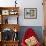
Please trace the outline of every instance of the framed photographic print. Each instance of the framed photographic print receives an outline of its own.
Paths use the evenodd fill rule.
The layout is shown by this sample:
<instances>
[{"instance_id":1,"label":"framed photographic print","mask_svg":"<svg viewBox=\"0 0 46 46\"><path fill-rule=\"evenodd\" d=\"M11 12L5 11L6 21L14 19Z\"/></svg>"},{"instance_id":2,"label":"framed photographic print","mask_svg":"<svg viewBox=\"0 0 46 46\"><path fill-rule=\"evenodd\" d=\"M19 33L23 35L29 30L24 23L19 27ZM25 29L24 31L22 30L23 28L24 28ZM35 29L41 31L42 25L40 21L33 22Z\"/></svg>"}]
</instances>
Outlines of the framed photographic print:
<instances>
[{"instance_id":1,"label":"framed photographic print","mask_svg":"<svg viewBox=\"0 0 46 46\"><path fill-rule=\"evenodd\" d=\"M2 15L9 15L9 10L2 10Z\"/></svg>"},{"instance_id":2,"label":"framed photographic print","mask_svg":"<svg viewBox=\"0 0 46 46\"><path fill-rule=\"evenodd\" d=\"M27 19L36 19L37 17L37 8L24 8L24 18Z\"/></svg>"}]
</instances>

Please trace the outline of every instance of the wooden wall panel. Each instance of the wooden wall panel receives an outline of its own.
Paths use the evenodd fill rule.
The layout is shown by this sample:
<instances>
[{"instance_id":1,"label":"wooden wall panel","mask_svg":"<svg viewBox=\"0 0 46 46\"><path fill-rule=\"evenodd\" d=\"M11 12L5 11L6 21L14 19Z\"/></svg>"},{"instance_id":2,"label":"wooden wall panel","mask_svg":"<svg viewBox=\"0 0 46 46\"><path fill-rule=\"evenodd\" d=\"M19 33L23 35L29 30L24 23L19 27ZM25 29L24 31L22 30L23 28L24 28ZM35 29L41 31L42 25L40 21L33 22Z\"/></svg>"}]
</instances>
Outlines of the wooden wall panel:
<instances>
[{"instance_id":1,"label":"wooden wall panel","mask_svg":"<svg viewBox=\"0 0 46 46\"><path fill-rule=\"evenodd\" d=\"M44 25L46 28L46 0L43 0L43 4L44 12Z\"/></svg>"},{"instance_id":2,"label":"wooden wall panel","mask_svg":"<svg viewBox=\"0 0 46 46\"><path fill-rule=\"evenodd\" d=\"M43 0L43 4L44 12L44 42L45 46L46 46L46 0Z\"/></svg>"}]
</instances>

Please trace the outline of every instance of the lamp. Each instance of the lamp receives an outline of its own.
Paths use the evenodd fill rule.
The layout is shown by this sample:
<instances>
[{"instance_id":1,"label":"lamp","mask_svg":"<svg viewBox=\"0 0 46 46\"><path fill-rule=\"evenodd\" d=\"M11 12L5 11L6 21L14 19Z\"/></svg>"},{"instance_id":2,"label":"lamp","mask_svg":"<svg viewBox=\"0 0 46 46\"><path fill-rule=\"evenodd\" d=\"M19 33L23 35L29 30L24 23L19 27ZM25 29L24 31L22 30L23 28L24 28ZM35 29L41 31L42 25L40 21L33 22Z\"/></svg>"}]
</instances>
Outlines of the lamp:
<instances>
[{"instance_id":1,"label":"lamp","mask_svg":"<svg viewBox=\"0 0 46 46\"><path fill-rule=\"evenodd\" d=\"M18 0L15 0L15 8L17 3L16 1Z\"/></svg>"},{"instance_id":2,"label":"lamp","mask_svg":"<svg viewBox=\"0 0 46 46\"><path fill-rule=\"evenodd\" d=\"M14 28L14 32L17 32L16 28L15 30Z\"/></svg>"}]
</instances>

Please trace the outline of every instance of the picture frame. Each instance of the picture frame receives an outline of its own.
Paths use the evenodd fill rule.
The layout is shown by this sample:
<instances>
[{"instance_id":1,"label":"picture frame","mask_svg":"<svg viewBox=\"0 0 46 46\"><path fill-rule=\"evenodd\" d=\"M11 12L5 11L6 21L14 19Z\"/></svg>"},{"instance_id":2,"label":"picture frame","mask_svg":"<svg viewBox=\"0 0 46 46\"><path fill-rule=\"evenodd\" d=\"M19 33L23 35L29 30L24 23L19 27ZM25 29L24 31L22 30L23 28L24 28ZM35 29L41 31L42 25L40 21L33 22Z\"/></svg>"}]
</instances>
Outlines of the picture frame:
<instances>
[{"instance_id":1,"label":"picture frame","mask_svg":"<svg viewBox=\"0 0 46 46\"><path fill-rule=\"evenodd\" d=\"M24 19L37 19L37 8L24 8Z\"/></svg>"},{"instance_id":2,"label":"picture frame","mask_svg":"<svg viewBox=\"0 0 46 46\"><path fill-rule=\"evenodd\" d=\"M9 15L9 10L2 10L2 15Z\"/></svg>"}]
</instances>

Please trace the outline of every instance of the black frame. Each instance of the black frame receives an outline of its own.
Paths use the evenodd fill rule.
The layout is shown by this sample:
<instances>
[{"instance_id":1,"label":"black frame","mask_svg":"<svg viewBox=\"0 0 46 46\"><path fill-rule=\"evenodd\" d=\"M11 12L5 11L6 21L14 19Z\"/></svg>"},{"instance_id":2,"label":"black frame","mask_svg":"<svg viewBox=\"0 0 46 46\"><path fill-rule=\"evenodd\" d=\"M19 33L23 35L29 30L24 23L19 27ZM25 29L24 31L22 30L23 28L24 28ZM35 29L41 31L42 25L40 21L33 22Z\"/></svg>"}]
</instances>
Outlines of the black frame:
<instances>
[{"instance_id":1,"label":"black frame","mask_svg":"<svg viewBox=\"0 0 46 46\"><path fill-rule=\"evenodd\" d=\"M24 19L37 19L37 8L24 8ZM33 14L36 14L35 17L32 16L32 18L31 17L28 18L28 17L26 17L26 14L28 14L28 15L30 14L30 16L32 11L34 12ZM30 10L30 13L29 13L29 10ZM27 11L28 10L28 11ZM27 12L27 13L26 13Z\"/></svg>"}]
</instances>

